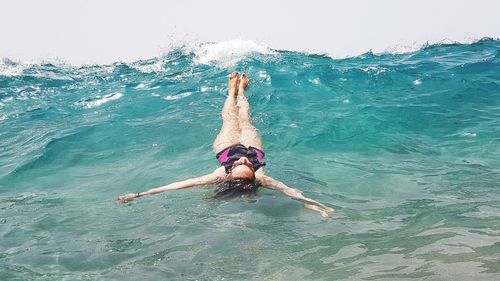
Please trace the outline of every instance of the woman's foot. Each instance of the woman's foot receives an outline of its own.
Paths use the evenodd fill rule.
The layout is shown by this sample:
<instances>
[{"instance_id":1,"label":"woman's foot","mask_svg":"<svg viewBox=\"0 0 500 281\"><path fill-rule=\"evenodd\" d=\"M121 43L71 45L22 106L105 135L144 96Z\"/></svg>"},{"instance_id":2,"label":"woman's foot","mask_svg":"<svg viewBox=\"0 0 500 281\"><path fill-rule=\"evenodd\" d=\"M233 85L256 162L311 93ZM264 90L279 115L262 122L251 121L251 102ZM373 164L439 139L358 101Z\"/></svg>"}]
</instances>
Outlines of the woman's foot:
<instances>
[{"instance_id":1,"label":"woman's foot","mask_svg":"<svg viewBox=\"0 0 500 281\"><path fill-rule=\"evenodd\" d=\"M238 84L239 74L238 72L234 72L230 74L228 85L228 91L229 95L235 96L237 93L237 86Z\"/></svg>"},{"instance_id":2,"label":"woman's foot","mask_svg":"<svg viewBox=\"0 0 500 281\"><path fill-rule=\"evenodd\" d=\"M244 73L243 73L240 79L239 88L238 92L239 91L242 95L243 94L247 87L249 82L247 75Z\"/></svg>"}]
</instances>

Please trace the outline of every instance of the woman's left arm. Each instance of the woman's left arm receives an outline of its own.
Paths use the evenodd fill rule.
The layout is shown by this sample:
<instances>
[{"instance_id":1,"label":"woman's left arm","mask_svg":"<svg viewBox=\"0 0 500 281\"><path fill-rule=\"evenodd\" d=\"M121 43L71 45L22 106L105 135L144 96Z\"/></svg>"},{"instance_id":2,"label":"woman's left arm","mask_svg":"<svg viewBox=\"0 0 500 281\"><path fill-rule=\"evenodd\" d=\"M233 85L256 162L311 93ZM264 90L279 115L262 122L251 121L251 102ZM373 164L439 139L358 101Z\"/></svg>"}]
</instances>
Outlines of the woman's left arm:
<instances>
[{"instance_id":1,"label":"woman's left arm","mask_svg":"<svg viewBox=\"0 0 500 281\"><path fill-rule=\"evenodd\" d=\"M267 176L263 176L258 178L262 185L265 187L277 190L290 197L294 199L300 200L306 203L304 206L305 208L319 212L323 217L328 217L330 213L335 210L319 202L309 198L305 197L300 190L288 187L284 183Z\"/></svg>"}]
</instances>

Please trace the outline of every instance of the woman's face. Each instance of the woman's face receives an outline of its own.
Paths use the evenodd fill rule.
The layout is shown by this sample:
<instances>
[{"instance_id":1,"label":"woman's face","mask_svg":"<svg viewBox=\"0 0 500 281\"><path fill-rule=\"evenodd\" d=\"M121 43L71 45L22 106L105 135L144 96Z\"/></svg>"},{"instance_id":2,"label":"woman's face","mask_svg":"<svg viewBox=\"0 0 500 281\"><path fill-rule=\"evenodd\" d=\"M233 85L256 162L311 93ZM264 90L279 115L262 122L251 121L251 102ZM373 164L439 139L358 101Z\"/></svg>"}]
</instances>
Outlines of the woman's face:
<instances>
[{"instance_id":1,"label":"woman's face","mask_svg":"<svg viewBox=\"0 0 500 281\"><path fill-rule=\"evenodd\" d=\"M234 162L232 168L231 172L227 175L231 178L236 179L254 179L255 177L253 166L249 160L245 157L241 157L241 158Z\"/></svg>"}]
</instances>

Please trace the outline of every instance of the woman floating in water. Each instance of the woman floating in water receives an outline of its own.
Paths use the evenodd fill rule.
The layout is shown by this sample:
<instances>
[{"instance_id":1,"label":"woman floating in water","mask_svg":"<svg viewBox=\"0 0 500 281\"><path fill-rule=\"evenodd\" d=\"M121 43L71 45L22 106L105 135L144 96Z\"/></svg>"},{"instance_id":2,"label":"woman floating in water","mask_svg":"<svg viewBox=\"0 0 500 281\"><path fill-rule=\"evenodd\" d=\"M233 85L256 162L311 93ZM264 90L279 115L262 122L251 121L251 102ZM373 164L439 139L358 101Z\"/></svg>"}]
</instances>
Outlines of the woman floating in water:
<instances>
[{"instance_id":1,"label":"woman floating in water","mask_svg":"<svg viewBox=\"0 0 500 281\"><path fill-rule=\"evenodd\" d=\"M240 79L239 74L236 72L230 75L228 95L222 110L223 125L213 144L213 150L221 166L210 174L203 176L169 184L164 186L137 193L130 193L119 197L117 201L121 203L130 201L135 198L173 190L203 185L215 184L219 187L216 193L216 197L224 197L239 193L255 193L259 186L277 190L293 198L305 202L304 207L318 212L326 218L333 209L303 195L299 190L291 188L279 181L264 175L264 153L262 149L262 140L256 129L251 123L249 114L250 108L249 103L245 95L245 91L249 82L247 77L244 73Z\"/></svg>"}]
</instances>

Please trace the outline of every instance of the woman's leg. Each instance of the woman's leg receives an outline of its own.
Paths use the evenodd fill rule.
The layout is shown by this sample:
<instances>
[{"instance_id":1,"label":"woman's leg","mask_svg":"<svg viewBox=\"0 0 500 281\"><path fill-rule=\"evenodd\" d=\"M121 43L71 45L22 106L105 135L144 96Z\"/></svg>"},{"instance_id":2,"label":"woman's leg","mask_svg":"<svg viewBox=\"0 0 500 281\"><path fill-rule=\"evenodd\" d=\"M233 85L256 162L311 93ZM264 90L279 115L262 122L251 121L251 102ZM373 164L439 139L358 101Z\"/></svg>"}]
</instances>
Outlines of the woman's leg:
<instances>
[{"instance_id":1,"label":"woman's leg","mask_svg":"<svg viewBox=\"0 0 500 281\"><path fill-rule=\"evenodd\" d=\"M228 96L225 102L221 113L223 121L222 127L220 131L213 144L213 150L215 154L221 151L225 148L238 143L240 138L240 129L238 119L238 109L236 106L236 101L237 87L239 75L238 72L233 72L230 76L228 84Z\"/></svg>"},{"instance_id":2,"label":"woman's leg","mask_svg":"<svg viewBox=\"0 0 500 281\"><path fill-rule=\"evenodd\" d=\"M256 128L251 124L250 115L250 106L248 101L244 94L246 89L249 82L247 77L244 73L240 79L240 84L239 84L237 100L239 111L238 117L239 121L239 125L241 132L240 138L239 142L247 147L252 146L258 148L262 150L262 141L260 136Z\"/></svg>"}]
</instances>

